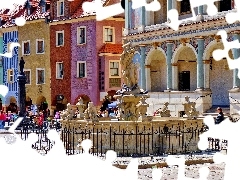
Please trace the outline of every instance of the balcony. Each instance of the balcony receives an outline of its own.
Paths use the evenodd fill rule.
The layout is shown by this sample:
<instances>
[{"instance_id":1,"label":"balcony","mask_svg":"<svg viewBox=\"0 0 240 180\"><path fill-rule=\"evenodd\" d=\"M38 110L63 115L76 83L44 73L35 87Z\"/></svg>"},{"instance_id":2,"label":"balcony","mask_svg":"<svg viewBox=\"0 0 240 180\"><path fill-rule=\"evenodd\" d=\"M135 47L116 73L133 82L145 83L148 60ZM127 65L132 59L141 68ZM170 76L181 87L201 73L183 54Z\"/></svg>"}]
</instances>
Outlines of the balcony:
<instances>
[{"instance_id":1,"label":"balcony","mask_svg":"<svg viewBox=\"0 0 240 180\"><path fill-rule=\"evenodd\" d=\"M226 17L226 14L234 12L235 13L238 11L235 9L227 11L219 12L215 15L213 16L205 15L204 14L202 19L198 18L195 19L192 17L184 19L182 19L182 24L181 22L180 26L183 25L185 26L202 22L212 21L216 20L223 19ZM144 31L147 32L163 30L171 28L167 25L167 22L164 23L158 24L147 26L145 26ZM124 35L128 35L139 34L141 32L141 28L132 28L134 29L125 30Z\"/></svg>"}]
</instances>

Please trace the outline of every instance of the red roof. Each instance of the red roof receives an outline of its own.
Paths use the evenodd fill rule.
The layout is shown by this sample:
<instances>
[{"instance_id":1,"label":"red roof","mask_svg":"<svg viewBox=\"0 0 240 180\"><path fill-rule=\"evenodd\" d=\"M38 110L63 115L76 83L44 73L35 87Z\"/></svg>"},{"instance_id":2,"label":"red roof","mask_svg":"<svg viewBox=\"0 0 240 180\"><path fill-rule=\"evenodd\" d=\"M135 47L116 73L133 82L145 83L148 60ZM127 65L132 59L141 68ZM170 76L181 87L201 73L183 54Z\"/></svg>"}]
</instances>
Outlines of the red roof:
<instances>
[{"instance_id":1,"label":"red roof","mask_svg":"<svg viewBox=\"0 0 240 180\"><path fill-rule=\"evenodd\" d=\"M27 9L23 6L25 5L13 5L16 7L11 11L10 11L6 14L4 13L5 9L1 9L0 12L0 14L6 15L10 15L10 17L5 21L8 21L1 26L1 27L5 28L15 26L15 23L12 23L11 19L14 19L18 17L23 17L28 21L40 19L45 19L45 17L49 15L50 11L49 13L50 10L46 10L48 11L43 13L41 11L41 7L37 5L40 3L40 0L32 0L31 3L33 12L29 15L27 13ZM51 2L47 1L46 1L48 5Z\"/></svg>"},{"instance_id":2,"label":"red roof","mask_svg":"<svg viewBox=\"0 0 240 180\"><path fill-rule=\"evenodd\" d=\"M113 44L107 43L106 45L105 43L99 51L99 53L107 53L118 54L122 54L123 50L122 44Z\"/></svg>"},{"instance_id":3,"label":"red roof","mask_svg":"<svg viewBox=\"0 0 240 180\"><path fill-rule=\"evenodd\" d=\"M84 0L77 10L76 11L71 17L72 18L76 18L90 16L96 15L96 12L94 11L88 12L84 12L82 6L83 3L86 2L95 2L95 0ZM103 5L103 6L110 0L101 0L101 2Z\"/></svg>"}]
</instances>

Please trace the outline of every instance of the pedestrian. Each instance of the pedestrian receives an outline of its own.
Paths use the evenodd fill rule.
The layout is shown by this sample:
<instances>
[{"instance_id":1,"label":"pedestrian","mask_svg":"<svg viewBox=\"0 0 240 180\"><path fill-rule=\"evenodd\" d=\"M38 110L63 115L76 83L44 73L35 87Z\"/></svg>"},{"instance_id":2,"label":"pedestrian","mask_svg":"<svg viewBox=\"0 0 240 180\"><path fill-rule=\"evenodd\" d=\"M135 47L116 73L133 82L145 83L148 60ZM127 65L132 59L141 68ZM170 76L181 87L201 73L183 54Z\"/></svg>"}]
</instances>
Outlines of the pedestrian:
<instances>
[{"instance_id":1,"label":"pedestrian","mask_svg":"<svg viewBox=\"0 0 240 180\"><path fill-rule=\"evenodd\" d=\"M39 113L39 117L38 124L40 129L42 129L43 126L44 116L43 112L41 112Z\"/></svg>"},{"instance_id":2,"label":"pedestrian","mask_svg":"<svg viewBox=\"0 0 240 180\"><path fill-rule=\"evenodd\" d=\"M223 108L218 107L217 110L218 114L215 120L215 124L217 124L221 123L224 119L224 115L222 109Z\"/></svg>"},{"instance_id":3,"label":"pedestrian","mask_svg":"<svg viewBox=\"0 0 240 180\"><path fill-rule=\"evenodd\" d=\"M2 109L0 112L0 129L3 129L4 125L3 127L4 119L3 121L4 117Z\"/></svg>"},{"instance_id":4,"label":"pedestrian","mask_svg":"<svg viewBox=\"0 0 240 180\"><path fill-rule=\"evenodd\" d=\"M0 129L4 129L5 123L6 121L7 123L7 117L6 113L2 111L1 114L1 118L0 119L2 122L2 128Z\"/></svg>"}]
</instances>

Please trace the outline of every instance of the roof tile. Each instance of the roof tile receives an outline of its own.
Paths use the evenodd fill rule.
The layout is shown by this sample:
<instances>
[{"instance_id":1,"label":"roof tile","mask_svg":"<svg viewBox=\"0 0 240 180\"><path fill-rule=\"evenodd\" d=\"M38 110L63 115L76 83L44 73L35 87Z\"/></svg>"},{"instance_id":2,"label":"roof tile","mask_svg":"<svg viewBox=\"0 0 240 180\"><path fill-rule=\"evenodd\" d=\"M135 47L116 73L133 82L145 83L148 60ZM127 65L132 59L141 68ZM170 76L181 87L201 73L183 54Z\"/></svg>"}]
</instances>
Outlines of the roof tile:
<instances>
[{"instance_id":1,"label":"roof tile","mask_svg":"<svg viewBox=\"0 0 240 180\"><path fill-rule=\"evenodd\" d=\"M113 44L107 43L103 45L99 51L99 53L107 53L118 54L122 54L123 50L122 44Z\"/></svg>"}]
</instances>

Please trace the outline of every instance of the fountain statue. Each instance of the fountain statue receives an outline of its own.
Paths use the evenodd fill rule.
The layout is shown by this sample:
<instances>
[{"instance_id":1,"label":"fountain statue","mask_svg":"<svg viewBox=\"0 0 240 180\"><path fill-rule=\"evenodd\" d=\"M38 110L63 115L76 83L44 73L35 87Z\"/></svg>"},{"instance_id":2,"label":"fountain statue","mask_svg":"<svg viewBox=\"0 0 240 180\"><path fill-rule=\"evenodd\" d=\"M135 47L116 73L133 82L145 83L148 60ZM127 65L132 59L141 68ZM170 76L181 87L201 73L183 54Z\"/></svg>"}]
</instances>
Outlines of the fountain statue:
<instances>
[{"instance_id":1,"label":"fountain statue","mask_svg":"<svg viewBox=\"0 0 240 180\"><path fill-rule=\"evenodd\" d=\"M156 112L155 115L160 115L160 117L171 117L170 110L168 110L168 107L169 103L167 102L165 102L163 106L163 108L159 108Z\"/></svg>"},{"instance_id":2,"label":"fountain statue","mask_svg":"<svg viewBox=\"0 0 240 180\"><path fill-rule=\"evenodd\" d=\"M84 118L84 111L86 106L83 102L83 99L80 97L78 100L77 104L76 105L77 109L78 107L78 113L79 111L80 118Z\"/></svg>"},{"instance_id":3,"label":"fountain statue","mask_svg":"<svg viewBox=\"0 0 240 180\"><path fill-rule=\"evenodd\" d=\"M198 115L199 117L199 111L197 111L195 107L196 105L196 103L194 102L190 102L189 98L190 98L189 96L185 96L185 102L183 103L184 107L184 111L188 118L193 119L193 118L195 119Z\"/></svg>"},{"instance_id":4,"label":"fountain statue","mask_svg":"<svg viewBox=\"0 0 240 180\"><path fill-rule=\"evenodd\" d=\"M145 101L149 96L147 93L149 92L139 88L138 83L138 65L132 61L134 56L135 50L135 48L131 47L129 42L123 46L124 50L120 58L121 65L122 69L122 74L124 82L121 89L116 92L117 95L113 96L119 101L118 105L120 114L120 119L133 121L144 120L144 118L146 118L147 107L149 106Z\"/></svg>"},{"instance_id":5,"label":"fountain statue","mask_svg":"<svg viewBox=\"0 0 240 180\"><path fill-rule=\"evenodd\" d=\"M73 112L72 106L69 102L67 105L67 109L62 111L61 113L60 111L60 115L61 119L65 119L72 120L74 115L74 110Z\"/></svg>"},{"instance_id":6,"label":"fountain statue","mask_svg":"<svg viewBox=\"0 0 240 180\"><path fill-rule=\"evenodd\" d=\"M97 111L95 106L94 108L93 102L89 102L88 105L87 109L84 111L84 118L85 120L98 121L98 117L97 114L98 116Z\"/></svg>"}]
</instances>

